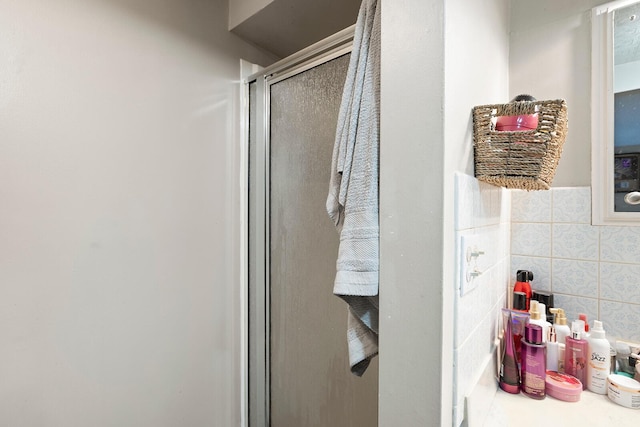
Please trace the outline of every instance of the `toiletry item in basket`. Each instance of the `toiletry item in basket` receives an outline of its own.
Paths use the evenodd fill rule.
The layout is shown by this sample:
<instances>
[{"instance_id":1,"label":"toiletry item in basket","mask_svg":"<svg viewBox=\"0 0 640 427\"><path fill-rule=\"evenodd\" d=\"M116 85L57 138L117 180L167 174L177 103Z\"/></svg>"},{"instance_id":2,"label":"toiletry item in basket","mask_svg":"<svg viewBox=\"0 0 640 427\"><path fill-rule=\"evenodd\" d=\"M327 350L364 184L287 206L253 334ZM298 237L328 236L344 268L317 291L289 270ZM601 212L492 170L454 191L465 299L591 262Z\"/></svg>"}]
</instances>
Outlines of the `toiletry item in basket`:
<instances>
[{"instance_id":1,"label":"toiletry item in basket","mask_svg":"<svg viewBox=\"0 0 640 427\"><path fill-rule=\"evenodd\" d=\"M583 338L584 328L582 320L577 320L572 322L571 335L566 337L565 358L565 363L564 365L565 373L574 376L580 380L584 389L586 388L588 355L588 342Z\"/></svg>"},{"instance_id":2,"label":"toiletry item in basket","mask_svg":"<svg viewBox=\"0 0 640 427\"><path fill-rule=\"evenodd\" d=\"M588 340L589 344L589 356L587 374L587 388L591 391L598 394L607 394L607 385L606 380L610 373L610 360L611 350L609 342L605 337L605 332L601 321L595 320L591 334Z\"/></svg>"},{"instance_id":3,"label":"toiletry item in basket","mask_svg":"<svg viewBox=\"0 0 640 427\"><path fill-rule=\"evenodd\" d=\"M509 393L516 394L520 392L520 380L519 367L516 358L516 353L513 334L512 331L512 319L511 310L507 309L502 309L504 330L504 344L502 353L499 377L499 385L501 389Z\"/></svg>"},{"instance_id":4,"label":"toiletry item in basket","mask_svg":"<svg viewBox=\"0 0 640 427\"><path fill-rule=\"evenodd\" d=\"M534 113L532 114L523 114L512 116L501 116L497 117L495 128L496 131L528 131L537 129L538 125L538 113ZM510 102L535 101L536 99L529 95L519 95Z\"/></svg>"},{"instance_id":5,"label":"toiletry item in basket","mask_svg":"<svg viewBox=\"0 0 640 427\"><path fill-rule=\"evenodd\" d=\"M525 336L522 345L521 388L523 393L532 398L537 399L544 399L546 395L545 392L546 367L546 348L543 342L543 330L541 326L529 323L525 327Z\"/></svg>"}]
</instances>

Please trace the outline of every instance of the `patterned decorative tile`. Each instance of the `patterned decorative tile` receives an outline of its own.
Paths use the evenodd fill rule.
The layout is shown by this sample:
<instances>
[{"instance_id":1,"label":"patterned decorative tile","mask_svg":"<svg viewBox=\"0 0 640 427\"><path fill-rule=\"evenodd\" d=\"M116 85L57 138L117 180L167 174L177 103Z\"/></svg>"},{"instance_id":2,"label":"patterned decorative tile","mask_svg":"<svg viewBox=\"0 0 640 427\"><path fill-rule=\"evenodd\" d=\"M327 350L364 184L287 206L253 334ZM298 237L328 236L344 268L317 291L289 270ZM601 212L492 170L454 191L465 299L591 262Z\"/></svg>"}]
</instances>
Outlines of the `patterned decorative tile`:
<instances>
[{"instance_id":1,"label":"patterned decorative tile","mask_svg":"<svg viewBox=\"0 0 640 427\"><path fill-rule=\"evenodd\" d=\"M636 342L640 342L640 305L601 300L600 305L601 318L606 334L609 339L623 339Z\"/></svg>"},{"instance_id":2,"label":"patterned decorative tile","mask_svg":"<svg viewBox=\"0 0 640 427\"><path fill-rule=\"evenodd\" d=\"M513 255L511 258L510 284L512 287L516 280L516 274L517 270L530 270L533 274L534 278L531 282L531 286L533 290L551 291L551 258L545 257L533 257L517 256Z\"/></svg>"},{"instance_id":3,"label":"patterned decorative tile","mask_svg":"<svg viewBox=\"0 0 640 427\"><path fill-rule=\"evenodd\" d=\"M552 218L553 222L590 224L591 220L591 191L590 187L573 187L569 188L552 188Z\"/></svg>"},{"instance_id":4,"label":"patterned decorative tile","mask_svg":"<svg viewBox=\"0 0 640 427\"><path fill-rule=\"evenodd\" d=\"M560 293L580 296L598 298L598 263L593 261L587 261L560 259L553 259L552 264L552 291L555 293Z\"/></svg>"},{"instance_id":5,"label":"patterned decorative tile","mask_svg":"<svg viewBox=\"0 0 640 427\"><path fill-rule=\"evenodd\" d=\"M599 231L597 227L593 227L589 225L575 224L553 224L553 234L552 257L588 260L598 260L599 256Z\"/></svg>"},{"instance_id":6,"label":"patterned decorative tile","mask_svg":"<svg viewBox=\"0 0 640 427\"><path fill-rule=\"evenodd\" d=\"M551 191L534 191L512 190L512 221L517 222L551 222L552 217L551 212Z\"/></svg>"},{"instance_id":7,"label":"patterned decorative tile","mask_svg":"<svg viewBox=\"0 0 640 427\"><path fill-rule=\"evenodd\" d=\"M600 265L600 299L610 300L628 303L640 304L640 265L636 264L628 264L608 263L602 262ZM637 328L640 328L640 324L638 324Z\"/></svg>"},{"instance_id":8,"label":"patterned decorative tile","mask_svg":"<svg viewBox=\"0 0 640 427\"><path fill-rule=\"evenodd\" d=\"M512 223L511 227L512 231L511 240L511 253L517 255L523 255L549 257L551 254L551 224L521 223Z\"/></svg>"},{"instance_id":9,"label":"patterned decorative tile","mask_svg":"<svg viewBox=\"0 0 640 427\"><path fill-rule=\"evenodd\" d=\"M631 263L640 264L640 227L634 227L606 226L600 228L601 239L600 258L601 261L625 262Z\"/></svg>"},{"instance_id":10,"label":"patterned decorative tile","mask_svg":"<svg viewBox=\"0 0 640 427\"><path fill-rule=\"evenodd\" d=\"M594 319L598 319L598 299L592 298L579 297L574 295L569 295L557 293L554 293L554 305L565 310L566 315L569 327L572 321L577 320L580 313L586 313L588 320L591 326Z\"/></svg>"}]
</instances>

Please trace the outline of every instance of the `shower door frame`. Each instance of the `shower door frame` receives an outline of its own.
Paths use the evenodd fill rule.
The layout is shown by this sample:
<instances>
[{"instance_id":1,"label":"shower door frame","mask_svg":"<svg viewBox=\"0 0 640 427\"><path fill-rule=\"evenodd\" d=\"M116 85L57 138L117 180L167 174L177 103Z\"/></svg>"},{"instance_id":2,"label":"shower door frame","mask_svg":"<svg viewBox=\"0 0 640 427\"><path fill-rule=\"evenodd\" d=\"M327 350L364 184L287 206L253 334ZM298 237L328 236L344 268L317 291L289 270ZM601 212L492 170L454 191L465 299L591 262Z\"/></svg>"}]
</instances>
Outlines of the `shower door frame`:
<instances>
[{"instance_id":1,"label":"shower door frame","mask_svg":"<svg viewBox=\"0 0 640 427\"><path fill-rule=\"evenodd\" d=\"M350 52L352 48L355 24L290 56L242 80L242 142L241 159L243 167L241 196L243 221L242 238L244 244L241 257L242 273L242 341L241 346L242 368L242 383L241 387L242 401L242 425L246 427L267 427L270 421L270 379L269 375L270 359L269 341L270 336L269 321L270 317L269 248L269 183L270 169L269 165L270 141L270 86L290 77L303 72ZM256 82L256 128L255 137L256 163L255 168L256 188L249 192L249 84ZM249 348L256 352L255 375L250 379L249 372ZM249 292L254 292L255 307L249 308ZM255 232L251 237L248 231L249 223L255 224ZM255 280L254 287L249 287L250 270ZM249 397L250 388L256 389L254 402ZM249 332L250 327L255 328L256 332L253 340ZM249 211L249 196L254 205L253 213ZM255 419L256 425L251 424L251 419Z\"/></svg>"}]
</instances>

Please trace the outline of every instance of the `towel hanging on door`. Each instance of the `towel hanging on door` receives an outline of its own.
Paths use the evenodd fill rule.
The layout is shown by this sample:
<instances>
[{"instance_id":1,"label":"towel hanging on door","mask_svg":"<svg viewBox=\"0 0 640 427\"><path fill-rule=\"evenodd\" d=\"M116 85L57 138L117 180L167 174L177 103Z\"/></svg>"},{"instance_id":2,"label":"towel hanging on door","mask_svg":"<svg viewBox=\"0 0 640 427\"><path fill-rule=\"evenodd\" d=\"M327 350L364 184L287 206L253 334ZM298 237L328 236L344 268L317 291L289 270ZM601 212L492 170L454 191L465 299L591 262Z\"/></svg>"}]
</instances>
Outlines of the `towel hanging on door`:
<instances>
[{"instance_id":1,"label":"towel hanging on door","mask_svg":"<svg viewBox=\"0 0 640 427\"><path fill-rule=\"evenodd\" d=\"M356 24L352 51L341 103L333 152L329 193L327 200L327 211L340 233L340 240L333 293L346 301L349 307L347 333L351 371L360 377L365 371L371 360L378 352L379 215L378 210L379 148L380 52L380 8L377 0L363 0Z\"/></svg>"}]
</instances>

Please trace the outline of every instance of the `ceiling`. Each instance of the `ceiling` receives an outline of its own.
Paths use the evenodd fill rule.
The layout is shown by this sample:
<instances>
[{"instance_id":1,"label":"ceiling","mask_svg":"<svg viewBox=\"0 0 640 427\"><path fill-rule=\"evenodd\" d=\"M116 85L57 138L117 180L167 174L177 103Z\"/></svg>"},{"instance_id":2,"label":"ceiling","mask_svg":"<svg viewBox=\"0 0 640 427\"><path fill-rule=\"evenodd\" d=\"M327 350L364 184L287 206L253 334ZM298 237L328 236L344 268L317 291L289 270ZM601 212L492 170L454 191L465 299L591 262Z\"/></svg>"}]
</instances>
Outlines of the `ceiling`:
<instances>
[{"instance_id":1,"label":"ceiling","mask_svg":"<svg viewBox=\"0 0 640 427\"><path fill-rule=\"evenodd\" d=\"M614 38L614 60L616 65L637 61L640 61L640 3L635 4L615 11L614 18L615 23Z\"/></svg>"},{"instance_id":2,"label":"ceiling","mask_svg":"<svg viewBox=\"0 0 640 427\"><path fill-rule=\"evenodd\" d=\"M361 0L274 0L273 2L231 30L234 33L246 40L282 58L286 57L355 23Z\"/></svg>"}]
</instances>

